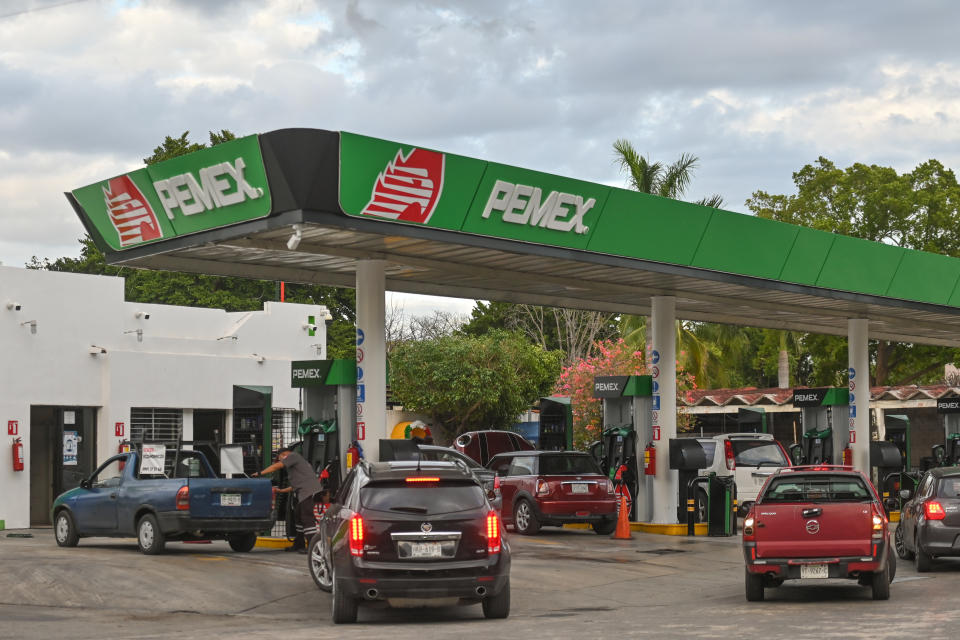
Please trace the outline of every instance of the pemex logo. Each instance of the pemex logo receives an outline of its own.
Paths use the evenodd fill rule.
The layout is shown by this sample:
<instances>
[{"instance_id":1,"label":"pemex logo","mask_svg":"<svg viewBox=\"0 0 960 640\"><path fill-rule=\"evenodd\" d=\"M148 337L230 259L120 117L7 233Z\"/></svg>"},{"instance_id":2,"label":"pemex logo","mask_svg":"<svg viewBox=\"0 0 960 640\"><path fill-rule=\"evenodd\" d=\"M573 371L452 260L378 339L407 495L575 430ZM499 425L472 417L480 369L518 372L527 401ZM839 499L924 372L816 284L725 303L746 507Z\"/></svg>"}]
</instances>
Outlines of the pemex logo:
<instances>
[{"instance_id":1,"label":"pemex logo","mask_svg":"<svg viewBox=\"0 0 960 640\"><path fill-rule=\"evenodd\" d=\"M426 223L434 212L442 191L445 157L443 153L421 149L414 149L406 156L399 150L394 158L378 176L374 185L370 201L362 210L362 214L409 222Z\"/></svg>"},{"instance_id":2,"label":"pemex logo","mask_svg":"<svg viewBox=\"0 0 960 640\"><path fill-rule=\"evenodd\" d=\"M111 179L103 189L104 201L110 221L118 233L121 248L160 238L163 234L156 216L148 202L129 176L124 175Z\"/></svg>"}]
</instances>

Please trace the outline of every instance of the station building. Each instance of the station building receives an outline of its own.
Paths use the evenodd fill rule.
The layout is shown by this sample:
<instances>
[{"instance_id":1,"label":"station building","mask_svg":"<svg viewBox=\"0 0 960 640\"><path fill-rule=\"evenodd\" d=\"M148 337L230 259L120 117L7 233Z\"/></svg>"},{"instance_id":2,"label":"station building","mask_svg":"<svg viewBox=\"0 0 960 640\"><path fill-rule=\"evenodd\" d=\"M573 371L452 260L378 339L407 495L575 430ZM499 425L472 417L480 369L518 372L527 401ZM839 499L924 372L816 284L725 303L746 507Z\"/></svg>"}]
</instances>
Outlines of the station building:
<instances>
[{"instance_id":1,"label":"station building","mask_svg":"<svg viewBox=\"0 0 960 640\"><path fill-rule=\"evenodd\" d=\"M301 390L291 387L291 361L326 358L326 306L265 302L261 311L241 312L126 302L123 278L25 269L0 266L0 342L4 366L0 367L0 422L6 450L0 459L0 527L17 528L49 524L49 508L57 494L75 486L129 440L186 441L215 450L217 444L244 443L245 464L256 467L263 458L265 424L276 435L291 430L299 418ZM15 445L21 445L23 471L15 471Z\"/></svg>"}]
</instances>

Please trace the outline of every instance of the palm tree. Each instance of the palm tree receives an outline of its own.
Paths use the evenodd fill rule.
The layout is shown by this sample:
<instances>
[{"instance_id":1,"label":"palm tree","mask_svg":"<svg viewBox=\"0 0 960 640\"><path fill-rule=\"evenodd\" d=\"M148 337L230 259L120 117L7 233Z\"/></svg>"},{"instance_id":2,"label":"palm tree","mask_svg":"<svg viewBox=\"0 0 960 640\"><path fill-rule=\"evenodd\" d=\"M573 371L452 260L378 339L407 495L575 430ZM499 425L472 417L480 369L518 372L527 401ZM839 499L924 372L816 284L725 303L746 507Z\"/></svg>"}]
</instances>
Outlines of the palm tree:
<instances>
[{"instance_id":1,"label":"palm tree","mask_svg":"<svg viewBox=\"0 0 960 640\"><path fill-rule=\"evenodd\" d=\"M699 159L692 154L682 153L677 161L667 166L659 162L651 162L649 158L641 155L628 140L620 138L613 145L617 162L622 170L627 172L629 186L640 192L673 199L681 199L690 183ZM687 323L678 322L678 340L677 351L684 368L698 379L709 379L708 371L716 360L717 347L700 340ZM625 341L636 348L644 348L646 340L646 317L625 315L621 319L620 329ZM723 199L719 194L700 199L696 204L716 208L722 207Z\"/></svg>"}]
</instances>

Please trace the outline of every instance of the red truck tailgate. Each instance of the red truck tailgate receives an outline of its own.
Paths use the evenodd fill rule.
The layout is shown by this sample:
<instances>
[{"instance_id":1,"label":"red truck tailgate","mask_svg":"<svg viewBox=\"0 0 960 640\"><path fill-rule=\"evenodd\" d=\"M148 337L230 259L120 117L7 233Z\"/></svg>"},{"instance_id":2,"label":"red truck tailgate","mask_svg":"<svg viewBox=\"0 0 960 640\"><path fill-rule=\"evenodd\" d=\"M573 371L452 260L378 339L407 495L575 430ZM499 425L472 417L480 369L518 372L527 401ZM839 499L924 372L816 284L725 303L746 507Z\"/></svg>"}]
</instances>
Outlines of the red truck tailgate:
<instances>
[{"instance_id":1,"label":"red truck tailgate","mask_svg":"<svg viewBox=\"0 0 960 640\"><path fill-rule=\"evenodd\" d=\"M869 556L872 552L872 511L870 502L845 502L831 503L816 503L762 504L756 510L756 558L811 558Z\"/></svg>"}]
</instances>

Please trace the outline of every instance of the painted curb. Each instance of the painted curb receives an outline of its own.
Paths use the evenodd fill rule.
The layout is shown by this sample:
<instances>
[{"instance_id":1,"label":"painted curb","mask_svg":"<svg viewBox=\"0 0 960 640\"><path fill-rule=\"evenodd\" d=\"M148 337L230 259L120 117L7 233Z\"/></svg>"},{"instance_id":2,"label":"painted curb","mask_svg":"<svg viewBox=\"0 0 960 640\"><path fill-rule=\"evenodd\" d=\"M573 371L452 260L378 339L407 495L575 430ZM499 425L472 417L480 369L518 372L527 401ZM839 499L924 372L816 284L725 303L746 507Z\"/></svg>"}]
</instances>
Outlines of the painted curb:
<instances>
[{"instance_id":1,"label":"painted curb","mask_svg":"<svg viewBox=\"0 0 960 640\"><path fill-rule=\"evenodd\" d=\"M255 546L261 548L283 549L292 546L292 541L285 538L265 537L258 537Z\"/></svg>"},{"instance_id":2,"label":"painted curb","mask_svg":"<svg viewBox=\"0 0 960 640\"><path fill-rule=\"evenodd\" d=\"M630 522L630 529L633 531L664 535L687 536L687 524L659 524L636 522ZM695 526L695 536L706 536L708 532L708 525L705 523L697 523ZM573 529L591 529L591 525L587 523L572 523L564 525L564 528Z\"/></svg>"}]
</instances>

